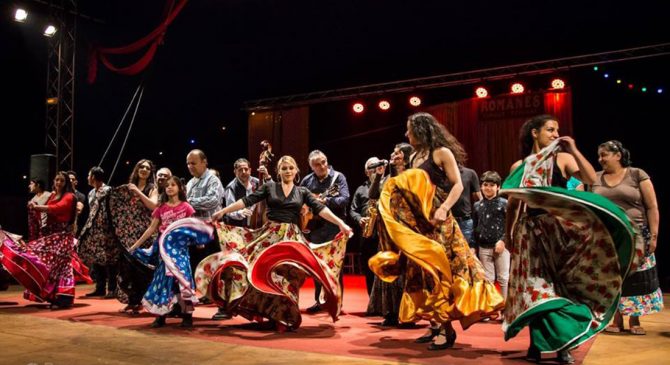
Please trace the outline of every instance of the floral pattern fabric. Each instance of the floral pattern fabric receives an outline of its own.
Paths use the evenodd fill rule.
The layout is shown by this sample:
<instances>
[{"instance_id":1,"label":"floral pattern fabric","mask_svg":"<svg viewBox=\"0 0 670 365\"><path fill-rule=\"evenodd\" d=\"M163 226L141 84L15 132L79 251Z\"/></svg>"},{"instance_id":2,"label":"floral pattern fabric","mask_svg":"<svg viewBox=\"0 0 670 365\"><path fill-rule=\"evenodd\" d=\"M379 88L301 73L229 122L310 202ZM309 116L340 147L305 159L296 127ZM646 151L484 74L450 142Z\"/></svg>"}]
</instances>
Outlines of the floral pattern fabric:
<instances>
[{"instance_id":1,"label":"floral pattern fabric","mask_svg":"<svg viewBox=\"0 0 670 365\"><path fill-rule=\"evenodd\" d=\"M392 242L406 259L405 268L401 267L403 261L396 252L381 252L371 258L370 267L383 281L392 282L404 271L405 277L403 297L400 306L399 321L412 322L422 319L431 320L441 323L458 320L465 329L483 318L493 315L503 307L503 299L492 284L486 280L482 265L472 253L456 221L450 211L445 222L434 224L429 220L448 194L432 184L426 172L418 169L411 169L391 179L385 185L380 201L380 213Z\"/></svg>"},{"instance_id":2,"label":"floral pattern fabric","mask_svg":"<svg viewBox=\"0 0 670 365\"><path fill-rule=\"evenodd\" d=\"M88 219L81 231L79 241L79 256L86 264L112 265L117 263L120 256L120 245L117 243L109 207L109 196L112 191L111 187L105 185L97 191L93 190L89 194L94 199L89 199L90 203L90 211Z\"/></svg>"},{"instance_id":3,"label":"floral pattern fabric","mask_svg":"<svg viewBox=\"0 0 670 365\"><path fill-rule=\"evenodd\" d=\"M220 306L225 308L230 314L241 315L250 320L272 319L290 328L298 328L301 322L301 316L298 306L299 290L308 274L314 275L320 273L326 276L325 284L331 291L337 294L337 308L341 305L339 301L340 288L337 279L341 271L348 237L339 235L332 241L316 245L309 244L296 224L268 222L262 228L256 229L223 225L218 225L218 235L222 251L209 256L200 263L196 270L196 283L199 294L208 296ZM308 273L303 262L297 259L292 262L259 262L265 251L269 248L280 243L307 248L318 264L317 272ZM265 266L269 273L268 281L282 295L272 295L265 291L248 273L257 265Z\"/></svg>"}]
</instances>

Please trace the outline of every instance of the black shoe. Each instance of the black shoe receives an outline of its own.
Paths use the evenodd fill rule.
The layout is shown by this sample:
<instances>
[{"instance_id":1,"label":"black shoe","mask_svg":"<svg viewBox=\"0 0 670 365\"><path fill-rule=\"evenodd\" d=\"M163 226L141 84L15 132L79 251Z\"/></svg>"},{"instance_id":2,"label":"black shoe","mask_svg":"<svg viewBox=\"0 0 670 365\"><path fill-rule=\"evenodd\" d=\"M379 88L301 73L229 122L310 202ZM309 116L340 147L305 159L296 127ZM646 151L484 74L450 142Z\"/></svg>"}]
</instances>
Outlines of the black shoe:
<instances>
[{"instance_id":1,"label":"black shoe","mask_svg":"<svg viewBox=\"0 0 670 365\"><path fill-rule=\"evenodd\" d=\"M86 297L104 297L106 293L105 292L104 290L97 290L97 288L94 292L88 293L83 296Z\"/></svg>"},{"instance_id":2,"label":"black shoe","mask_svg":"<svg viewBox=\"0 0 670 365\"><path fill-rule=\"evenodd\" d=\"M418 338L413 342L418 343L427 343L432 341L434 337L438 336L440 331L440 328L430 328L430 334L425 335Z\"/></svg>"},{"instance_id":3,"label":"black shoe","mask_svg":"<svg viewBox=\"0 0 670 365\"><path fill-rule=\"evenodd\" d=\"M115 299L116 297L116 296L115 292L111 291L112 292L108 292L104 295L104 299Z\"/></svg>"},{"instance_id":4,"label":"black shoe","mask_svg":"<svg viewBox=\"0 0 670 365\"><path fill-rule=\"evenodd\" d=\"M171 317L180 317L182 314L182 309L179 303L175 303L172 307L170 311L170 312L167 313L166 316Z\"/></svg>"},{"instance_id":5,"label":"black shoe","mask_svg":"<svg viewBox=\"0 0 670 365\"><path fill-rule=\"evenodd\" d=\"M557 354L557 361L561 364L573 364L575 361L574 357L571 354L569 350L559 350Z\"/></svg>"},{"instance_id":6,"label":"black shoe","mask_svg":"<svg viewBox=\"0 0 670 365\"><path fill-rule=\"evenodd\" d=\"M538 348L534 346L531 345L529 348L527 353L525 359L530 362L540 362L541 360L541 354Z\"/></svg>"},{"instance_id":7,"label":"black shoe","mask_svg":"<svg viewBox=\"0 0 670 365\"><path fill-rule=\"evenodd\" d=\"M193 323L192 314L190 313L186 314L183 314L182 318L183 318L181 323L180 323L179 327L185 328L189 328L193 327Z\"/></svg>"},{"instance_id":8,"label":"black shoe","mask_svg":"<svg viewBox=\"0 0 670 365\"><path fill-rule=\"evenodd\" d=\"M219 308L217 312L217 313L214 314L212 318L214 320L224 320L231 319L232 317L232 315L230 313L226 312L224 308Z\"/></svg>"},{"instance_id":9,"label":"black shoe","mask_svg":"<svg viewBox=\"0 0 670 365\"><path fill-rule=\"evenodd\" d=\"M446 338L446 342L442 344L435 344L434 342L429 345L428 350L434 351L437 350L442 350L446 349L451 348L454 346L455 342L457 336L455 331L451 330L453 331L449 334L445 334Z\"/></svg>"},{"instance_id":10,"label":"black shoe","mask_svg":"<svg viewBox=\"0 0 670 365\"><path fill-rule=\"evenodd\" d=\"M154 320L150 326L152 328L159 328L165 326L166 322L166 317L164 316L159 316Z\"/></svg>"},{"instance_id":11,"label":"black shoe","mask_svg":"<svg viewBox=\"0 0 670 365\"><path fill-rule=\"evenodd\" d=\"M321 311L322 309L319 303L316 303L310 307L306 309L306 312L311 314L316 313Z\"/></svg>"},{"instance_id":12,"label":"black shoe","mask_svg":"<svg viewBox=\"0 0 670 365\"><path fill-rule=\"evenodd\" d=\"M399 325L398 319L396 318L386 318L381 322L381 326L384 327L394 327Z\"/></svg>"}]
</instances>

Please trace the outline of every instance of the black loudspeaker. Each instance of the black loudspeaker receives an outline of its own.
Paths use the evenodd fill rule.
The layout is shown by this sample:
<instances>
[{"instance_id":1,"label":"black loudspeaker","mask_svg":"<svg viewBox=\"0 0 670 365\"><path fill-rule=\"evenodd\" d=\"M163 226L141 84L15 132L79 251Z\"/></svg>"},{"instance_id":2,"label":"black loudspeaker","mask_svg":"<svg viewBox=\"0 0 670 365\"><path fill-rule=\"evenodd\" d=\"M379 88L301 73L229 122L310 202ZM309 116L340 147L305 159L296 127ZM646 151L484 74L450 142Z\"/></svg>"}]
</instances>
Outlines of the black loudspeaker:
<instances>
[{"instance_id":1,"label":"black loudspeaker","mask_svg":"<svg viewBox=\"0 0 670 365\"><path fill-rule=\"evenodd\" d=\"M30 166L30 171L29 180L38 179L44 184L44 189L48 191L52 189L53 180L57 171L56 162L56 156L52 154L38 154L34 155L31 155Z\"/></svg>"}]
</instances>

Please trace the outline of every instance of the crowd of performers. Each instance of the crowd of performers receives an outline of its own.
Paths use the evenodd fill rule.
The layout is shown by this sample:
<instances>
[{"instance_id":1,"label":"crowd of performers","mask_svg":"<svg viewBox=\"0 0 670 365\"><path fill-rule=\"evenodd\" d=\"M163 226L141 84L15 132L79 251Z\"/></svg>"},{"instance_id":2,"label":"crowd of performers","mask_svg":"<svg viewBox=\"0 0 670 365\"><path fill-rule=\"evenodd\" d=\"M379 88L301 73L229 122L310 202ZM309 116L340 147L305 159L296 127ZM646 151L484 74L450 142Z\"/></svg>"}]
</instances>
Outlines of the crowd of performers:
<instances>
[{"instance_id":1,"label":"crowd of performers","mask_svg":"<svg viewBox=\"0 0 670 365\"><path fill-rule=\"evenodd\" d=\"M559 363L573 363L570 351L603 330L624 331L623 316L630 316L630 333L645 334L638 317L662 310L663 303L654 258L660 218L653 186L645 171L631 166L630 153L616 140L598 146L598 160L603 170L597 173L569 136L560 137L557 118L543 114L526 121L520 132L521 159L513 165L504 183L497 172L487 171L480 177L466 166L466 153L460 143L429 113L417 113L407 118L407 142L395 146L389 162L373 157L365 161L366 182L350 197L346 177L329 165L326 155L317 149L308 154L311 173L301 179L297 162L290 156L275 157L266 141L256 179L247 158L238 159L234 166L235 177L225 188L202 151L193 149L186 158L191 178L186 184L164 167L156 171L151 160L138 161L127 184L114 188L105 184L104 170L96 166L89 171L88 182L92 189L86 198L75 189L76 173L57 172L51 193L45 191L43 182L32 180L28 240L0 230L2 266L26 289L24 297L62 309L73 305L75 281L91 282L89 266L97 286L87 297L116 298L127 305L119 311L134 315L143 309L157 316L151 327L163 327L170 316L182 317L181 327L193 326L192 314L199 301L217 304L216 320L240 315L252 321L268 321L280 331L299 329L302 319L298 303L299 289L309 275L318 284L314 303L306 312L326 311L335 321L341 313L343 292L341 272L347 244L354 231L344 222L347 214L360 230L361 251L367 263L366 282L370 299L367 314L384 316L383 326L404 326L424 320L431 324L416 342L429 344L429 351L453 348L457 335L451 322L458 321L464 330L480 321L501 320L506 341L528 326L531 334L527 360L540 361L542 353L556 352ZM77 222L86 206L89 218ZM577 189L570 188L570 179L577 179Z\"/></svg>"}]
</instances>

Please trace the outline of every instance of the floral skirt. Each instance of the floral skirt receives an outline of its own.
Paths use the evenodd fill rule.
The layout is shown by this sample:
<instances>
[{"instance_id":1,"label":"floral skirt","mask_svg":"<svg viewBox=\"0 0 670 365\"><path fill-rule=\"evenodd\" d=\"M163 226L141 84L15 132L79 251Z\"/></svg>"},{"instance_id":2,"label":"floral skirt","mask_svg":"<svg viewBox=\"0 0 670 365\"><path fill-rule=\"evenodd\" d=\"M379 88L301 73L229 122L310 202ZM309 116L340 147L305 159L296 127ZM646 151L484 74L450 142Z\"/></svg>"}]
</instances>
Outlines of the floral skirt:
<instances>
[{"instance_id":1,"label":"floral skirt","mask_svg":"<svg viewBox=\"0 0 670 365\"><path fill-rule=\"evenodd\" d=\"M511 189L506 191L514 198L524 201L528 209L520 214L512 233L512 242L508 243L511 259L509 289L503 326L506 340L513 338L524 326L529 326L533 345L543 353L574 348L592 337L606 327L615 311L622 287L622 278L630 268L633 237L630 222L622 211L609 201L594 194L582 192L571 192L558 188L537 188L533 189Z\"/></svg>"},{"instance_id":2,"label":"floral skirt","mask_svg":"<svg viewBox=\"0 0 670 365\"><path fill-rule=\"evenodd\" d=\"M298 306L299 290L307 275L311 276L324 287L325 307L335 321L341 308L341 296L338 278L341 270L348 238L340 233L331 241L315 245L308 243L297 225L286 223L269 222L259 229L251 229L226 225L217 226L222 251L208 256L198 265L195 275L199 293L210 298L218 305L232 315L240 315L250 320L271 319L284 326L295 329L299 327L302 319Z\"/></svg>"},{"instance_id":3,"label":"floral skirt","mask_svg":"<svg viewBox=\"0 0 670 365\"><path fill-rule=\"evenodd\" d=\"M619 304L618 309L622 315L633 316L640 316L660 312L664 307L663 296L659 284L655 255L648 252L648 248L650 237L650 232L647 226L642 226L636 238L636 253L633 267L630 274L624 281L622 295Z\"/></svg>"}]
</instances>

